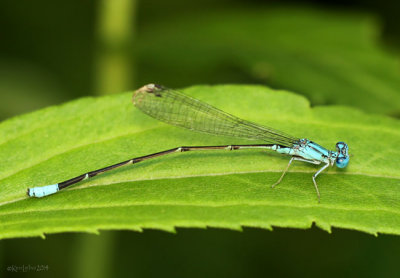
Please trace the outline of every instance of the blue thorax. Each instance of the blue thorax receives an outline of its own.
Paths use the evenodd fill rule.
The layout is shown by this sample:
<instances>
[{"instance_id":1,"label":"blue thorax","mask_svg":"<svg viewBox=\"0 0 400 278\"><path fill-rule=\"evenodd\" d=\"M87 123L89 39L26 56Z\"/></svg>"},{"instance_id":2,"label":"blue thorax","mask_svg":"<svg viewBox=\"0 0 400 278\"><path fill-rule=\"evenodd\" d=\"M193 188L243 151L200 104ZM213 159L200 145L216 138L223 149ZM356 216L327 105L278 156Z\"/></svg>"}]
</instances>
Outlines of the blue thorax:
<instances>
[{"instance_id":1,"label":"blue thorax","mask_svg":"<svg viewBox=\"0 0 400 278\"><path fill-rule=\"evenodd\" d=\"M301 158L309 160L318 161L332 165L336 164L337 167L342 168L346 167L349 161L348 151L348 147L346 143L342 142L338 142L336 145L336 151L331 151L319 145L314 142L307 139L301 139L290 148L280 148L275 151L284 154L301 157Z\"/></svg>"}]
</instances>

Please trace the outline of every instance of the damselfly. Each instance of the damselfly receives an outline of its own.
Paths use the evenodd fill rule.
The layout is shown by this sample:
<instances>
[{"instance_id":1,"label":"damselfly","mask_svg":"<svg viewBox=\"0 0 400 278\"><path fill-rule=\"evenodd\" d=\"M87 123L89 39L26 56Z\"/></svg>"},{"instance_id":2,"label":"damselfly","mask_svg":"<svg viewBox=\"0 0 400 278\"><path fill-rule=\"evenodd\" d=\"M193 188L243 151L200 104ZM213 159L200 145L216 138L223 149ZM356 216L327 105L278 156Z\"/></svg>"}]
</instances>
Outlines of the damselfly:
<instances>
[{"instance_id":1,"label":"damselfly","mask_svg":"<svg viewBox=\"0 0 400 278\"><path fill-rule=\"evenodd\" d=\"M183 146L127 160L107 167L92 171L56 184L32 188L28 188L27 193L29 197L43 197L57 192L62 189L100 174L125 165L132 164L176 152L224 149L228 150L251 149L255 148L268 149L291 156L289 163L276 183L272 187L280 183L294 160L300 161L323 166L311 177L320 202L320 193L315 179L326 167L335 165L340 168L346 167L349 163L348 146L344 141L336 143L336 151L330 151L307 139L302 139L294 137L272 128L256 124L239 118L218 109L210 105L178 92L159 85L149 84L135 91L133 97L133 102L135 106L148 115L166 123L196 131L217 135L263 141L264 144L205 146Z\"/></svg>"}]
</instances>

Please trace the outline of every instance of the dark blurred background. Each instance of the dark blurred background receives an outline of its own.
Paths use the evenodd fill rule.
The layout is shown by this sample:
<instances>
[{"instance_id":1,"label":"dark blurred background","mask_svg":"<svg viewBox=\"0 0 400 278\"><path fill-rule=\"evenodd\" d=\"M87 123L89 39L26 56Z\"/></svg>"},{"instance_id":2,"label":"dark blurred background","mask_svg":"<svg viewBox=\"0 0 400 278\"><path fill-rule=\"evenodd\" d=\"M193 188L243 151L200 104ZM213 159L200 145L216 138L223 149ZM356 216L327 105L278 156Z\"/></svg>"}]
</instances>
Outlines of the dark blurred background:
<instances>
[{"instance_id":1,"label":"dark blurred background","mask_svg":"<svg viewBox=\"0 0 400 278\"><path fill-rule=\"evenodd\" d=\"M396 117L400 116L400 67L398 61L400 45L399 1L342 1L300 1L222 0L218 1L148 0L144 1L114 0L56 1L0 0L0 120L84 96L108 94L131 90L150 82L156 82L172 87L182 87L201 84L262 84L281 89L287 89L306 96L313 105L337 104L354 106L369 113L380 113ZM13 266L41 265L49 267L42 272L28 271L25 275L60 277L119 277L134 276L203 277L287 276L324 277L398 277L400 273L399 263L400 241L398 237L387 235L372 236L357 232L334 229L331 235L314 227L310 230L277 229L272 231L245 228L243 232L212 229L205 230L178 229L176 234L147 230L142 233L123 231L102 232L98 235L72 234L49 235L46 240L36 238L7 240L0 241L1 277L13 277L21 273L10 271ZM365 85L352 77L354 73L374 78L374 83Z\"/></svg>"}]
</instances>

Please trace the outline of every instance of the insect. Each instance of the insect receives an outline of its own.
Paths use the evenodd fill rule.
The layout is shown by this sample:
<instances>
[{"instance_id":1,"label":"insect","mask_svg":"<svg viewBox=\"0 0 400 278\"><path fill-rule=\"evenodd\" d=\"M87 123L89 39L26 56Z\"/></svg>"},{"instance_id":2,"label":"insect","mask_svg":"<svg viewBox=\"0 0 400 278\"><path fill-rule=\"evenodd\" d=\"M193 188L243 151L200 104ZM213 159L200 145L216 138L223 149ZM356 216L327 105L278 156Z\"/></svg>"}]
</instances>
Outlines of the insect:
<instances>
[{"instance_id":1,"label":"insect","mask_svg":"<svg viewBox=\"0 0 400 278\"><path fill-rule=\"evenodd\" d=\"M138 109L154 118L169 124L200 132L223 136L227 136L262 141L264 144L232 145L206 146L183 146L131 159L103 168L89 172L57 184L28 188L27 193L29 197L42 197L53 194L67 187L100 174L128 164L134 164L146 160L177 152L224 149L229 150L252 149L267 149L291 156L288 164L279 179L272 187L280 183L288 170L293 161L300 161L323 166L311 177L317 194L318 202L320 201L320 195L316 179L318 175L328 167L335 165L340 168L344 168L349 164L348 145L343 142L336 143L336 151L328 150L308 139L297 138L272 128L241 119L216 108L210 105L171 89L155 84L147 84L133 93L133 103Z\"/></svg>"}]
</instances>

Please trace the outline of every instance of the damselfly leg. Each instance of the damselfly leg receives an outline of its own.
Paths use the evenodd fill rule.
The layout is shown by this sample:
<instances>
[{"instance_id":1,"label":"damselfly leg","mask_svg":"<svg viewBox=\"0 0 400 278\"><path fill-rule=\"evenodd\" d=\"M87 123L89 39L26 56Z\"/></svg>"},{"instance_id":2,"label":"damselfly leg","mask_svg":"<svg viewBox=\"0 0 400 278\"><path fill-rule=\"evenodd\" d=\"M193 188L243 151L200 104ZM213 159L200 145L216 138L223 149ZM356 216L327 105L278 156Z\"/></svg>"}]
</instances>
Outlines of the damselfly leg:
<instances>
[{"instance_id":1,"label":"damselfly leg","mask_svg":"<svg viewBox=\"0 0 400 278\"><path fill-rule=\"evenodd\" d=\"M310 163L316 165L322 164L321 163L321 161L309 160L298 157L292 157L289 162L278 181L274 183L271 187L272 188L273 188L280 183L287 172L292 162L296 160L296 161L300 161ZM329 166L329 163L325 165L313 175L312 179L315 187L318 199L318 202L320 202L320 195L318 187L316 182L315 179L321 172Z\"/></svg>"}]
</instances>

